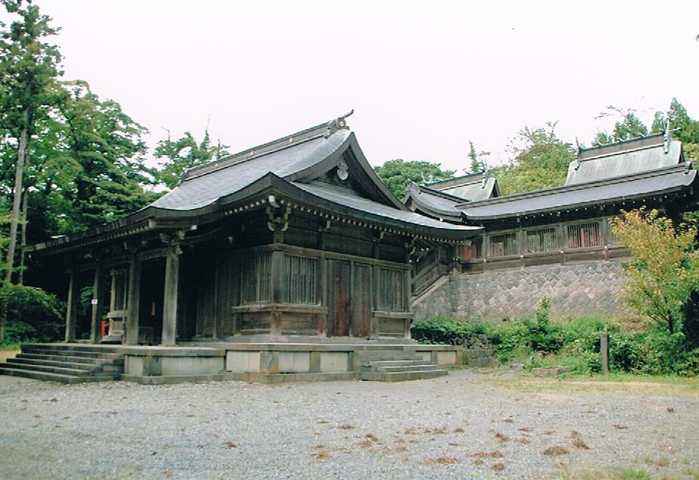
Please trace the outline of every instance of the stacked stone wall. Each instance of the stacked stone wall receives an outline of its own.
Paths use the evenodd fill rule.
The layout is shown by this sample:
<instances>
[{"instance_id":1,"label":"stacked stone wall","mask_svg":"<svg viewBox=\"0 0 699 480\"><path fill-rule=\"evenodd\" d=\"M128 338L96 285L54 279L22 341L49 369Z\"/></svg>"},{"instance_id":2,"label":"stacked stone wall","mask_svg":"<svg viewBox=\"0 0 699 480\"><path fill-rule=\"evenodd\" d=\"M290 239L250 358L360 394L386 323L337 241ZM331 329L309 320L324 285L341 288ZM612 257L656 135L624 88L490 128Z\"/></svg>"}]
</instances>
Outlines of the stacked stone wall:
<instances>
[{"instance_id":1,"label":"stacked stone wall","mask_svg":"<svg viewBox=\"0 0 699 480\"><path fill-rule=\"evenodd\" d=\"M436 316L447 316L475 321L494 321L532 316L543 296L550 297L552 305L551 314L553 319L565 319L594 316L602 318L626 318L632 315L624 305L622 291L624 280L623 263L625 259L569 263L487 270L481 274L451 273L448 282L423 297L415 307L416 319L429 318Z\"/></svg>"}]
</instances>

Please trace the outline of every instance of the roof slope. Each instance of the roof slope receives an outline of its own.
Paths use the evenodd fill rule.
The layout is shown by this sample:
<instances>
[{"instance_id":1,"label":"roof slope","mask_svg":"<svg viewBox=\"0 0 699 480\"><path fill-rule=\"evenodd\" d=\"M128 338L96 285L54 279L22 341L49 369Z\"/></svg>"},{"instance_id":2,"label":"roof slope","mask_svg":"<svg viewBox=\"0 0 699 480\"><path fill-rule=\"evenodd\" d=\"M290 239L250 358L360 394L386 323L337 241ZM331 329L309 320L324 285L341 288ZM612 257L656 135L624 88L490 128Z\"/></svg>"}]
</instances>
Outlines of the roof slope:
<instances>
[{"instance_id":1,"label":"roof slope","mask_svg":"<svg viewBox=\"0 0 699 480\"><path fill-rule=\"evenodd\" d=\"M566 185L576 185L611 178L646 172L676 165L683 162L681 142L671 140L662 134L658 134L622 142L581 150L576 160L572 161L569 165Z\"/></svg>"},{"instance_id":2,"label":"roof slope","mask_svg":"<svg viewBox=\"0 0 699 480\"><path fill-rule=\"evenodd\" d=\"M692 184L696 176L696 170L690 169L690 164L682 164L632 175L577 185L573 185L502 197L481 202L464 203L459 206L469 220L480 220L504 218L549 211L563 210L567 207L576 207L590 205L597 205L609 202L667 193L683 189Z\"/></svg>"},{"instance_id":3,"label":"roof slope","mask_svg":"<svg viewBox=\"0 0 699 480\"><path fill-rule=\"evenodd\" d=\"M325 184L319 182L307 183L293 182L294 185L311 194L337 204L345 206L354 210L378 216L426 227L445 230L459 230L464 231L479 230L479 227L475 227L449 224L414 212L397 210L394 208L357 195L351 190L346 188Z\"/></svg>"},{"instance_id":4,"label":"roof slope","mask_svg":"<svg viewBox=\"0 0 699 480\"><path fill-rule=\"evenodd\" d=\"M442 191L432 189L425 186L421 186L411 183L408 188L407 194L404 202L410 210L415 211L444 220L461 223L461 210L456 206L465 202L465 199L451 195Z\"/></svg>"},{"instance_id":5,"label":"roof slope","mask_svg":"<svg viewBox=\"0 0 699 480\"><path fill-rule=\"evenodd\" d=\"M178 210L191 210L211 204L221 197L232 194L263 177L270 172L282 178L299 172L316 164L339 150L347 140L351 133L347 128L333 128L327 124L322 124L310 129L290 135L261 146L246 150L223 159L187 172L181 183L173 190L150 205L156 208Z\"/></svg>"},{"instance_id":6,"label":"roof slope","mask_svg":"<svg viewBox=\"0 0 699 480\"><path fill-rule=\"evenodd\" d=\"M463 199L469 201L479 201L499 196L499 191L496 179L483 172L480 173L470 174L452 179L431 183L426 186L433 190L437 190Z\"/></svg>"}]
</instances>

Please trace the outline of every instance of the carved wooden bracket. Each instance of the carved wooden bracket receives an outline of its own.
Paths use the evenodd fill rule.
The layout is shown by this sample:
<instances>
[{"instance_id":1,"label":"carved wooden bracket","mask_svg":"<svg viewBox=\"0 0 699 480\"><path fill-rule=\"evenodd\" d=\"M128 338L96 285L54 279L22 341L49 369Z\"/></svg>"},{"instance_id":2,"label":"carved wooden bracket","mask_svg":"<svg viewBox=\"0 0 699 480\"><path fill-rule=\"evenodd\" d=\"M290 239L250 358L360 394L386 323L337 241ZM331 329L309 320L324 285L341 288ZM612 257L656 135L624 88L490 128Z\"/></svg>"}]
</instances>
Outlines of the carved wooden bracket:
<instances>
[{"instance_id":1,"label":"carved wooden bracket","mask_svg":"<svg viewBox=\"0 0 699 480\"><path fill-rule=\"evenodd\" d=\"M266 208L266 213L268 217L267 227L272 232L285 232L288 228L288 219L290 211L288 204L285 204L277 208L272 207L271 205Z\"/></svg>"},{"instance_id":2,"label":"carved wooden bracket","mask_svg":"<svg viewBox=\"0 0 699 480\"><path fill-rule=\"evenodd\" d=\"M165 244L172 249L173 253L177 255L182 255L181 243L183 239L184 240L186 232L183 230L178 230L172 233L160 233L160 240Z\"/></svg>"}]
</instances>

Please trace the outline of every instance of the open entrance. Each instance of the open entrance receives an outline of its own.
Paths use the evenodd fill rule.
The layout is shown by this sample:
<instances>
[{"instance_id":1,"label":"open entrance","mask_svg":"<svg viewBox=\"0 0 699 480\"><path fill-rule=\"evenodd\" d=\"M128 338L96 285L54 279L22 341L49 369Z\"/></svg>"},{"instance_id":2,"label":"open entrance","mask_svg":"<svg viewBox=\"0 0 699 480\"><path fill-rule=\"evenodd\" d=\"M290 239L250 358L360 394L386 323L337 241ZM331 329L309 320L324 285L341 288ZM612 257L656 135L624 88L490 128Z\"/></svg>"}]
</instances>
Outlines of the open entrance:
<instances>
[{"instance_id":1,"label":"open entrance","mask_svg":"<svg viewBox=\"0 0 699 480\"><path fill-rule=\"evenodd\" d=\"M163 258L146 261L142 264L142 268L139 321L140 325L139 330L139 344L156 345L161 343L163 312L164 284L164 275L165 263Z\"/></svg>"}]
</instances>

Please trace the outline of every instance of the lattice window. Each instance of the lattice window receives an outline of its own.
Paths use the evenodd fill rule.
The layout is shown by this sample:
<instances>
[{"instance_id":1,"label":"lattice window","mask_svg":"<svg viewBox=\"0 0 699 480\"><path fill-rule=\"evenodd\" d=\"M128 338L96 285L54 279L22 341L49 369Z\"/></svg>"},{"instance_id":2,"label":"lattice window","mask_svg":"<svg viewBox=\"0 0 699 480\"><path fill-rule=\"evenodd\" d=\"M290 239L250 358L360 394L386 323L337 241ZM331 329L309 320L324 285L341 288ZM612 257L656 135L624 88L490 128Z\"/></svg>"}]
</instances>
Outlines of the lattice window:
<instances>
[{"instance_id":1,"label":"lattice window","mask_svg":"<svg viewBox=\"0 0 699 480\"><path fill-rule=\"evenodd\" d=\"M269 303L271 300L271 253L262 253L248 256L242 261L241 276L241 283L242 287L241 302L245 304L256 303Z\"/></svg>"},{"instance_id":2,"label":"lattice window","mask_svg":"<svg viewBox=\"0 0 699 480\"><path fill-rule=\"evenodd\" d=\"M490 257L496 257L512 255L517 255L519 252L516 232L490 236Z\"/></svg>"},{"instance_id":3,"label":"lattice window","mask_svg":"<svg viewBox=\"0 0 699 480\"><path fill-rule=\"evenodd\" d=\"M407 311L406 271L382 267L378 271L378 289L377 296L378 310L384 311L403 312Z\"/></svg>"},{"instance_id":4,"label":"lattice window","mask_svg":"<svg viewBox=\"0 0 699 480\"><path fill-rule=\"evenodd\" d=\"M526 232L527 251L531 253L549 252L557 250L557 245L556 232L555 228L546 228Z\"/></svg>"},{"instance_id":5,"label":"lattice window","mask_svg":"<svg viewBox=\"0 0 699 480\"><path fill-rule=\"evenodd\" d=\"M283 297L281 301L292 304L306 304L315 305L319 303L318 289L319 281L319 262L318 258L286 255L284 259L282 285Z\"/></svg>"},{"instance_id":6,"label":"lattice window","mask_svg":"<svg viewBox=\"0 0 699 480\"><path fill-rule=\"evenodd\" d=\"M596 247L602 246L601 230L599 222L590 222L590 223L567 225L568 242L568 248L572 249Z\"/></svg>"}]
</instances>

